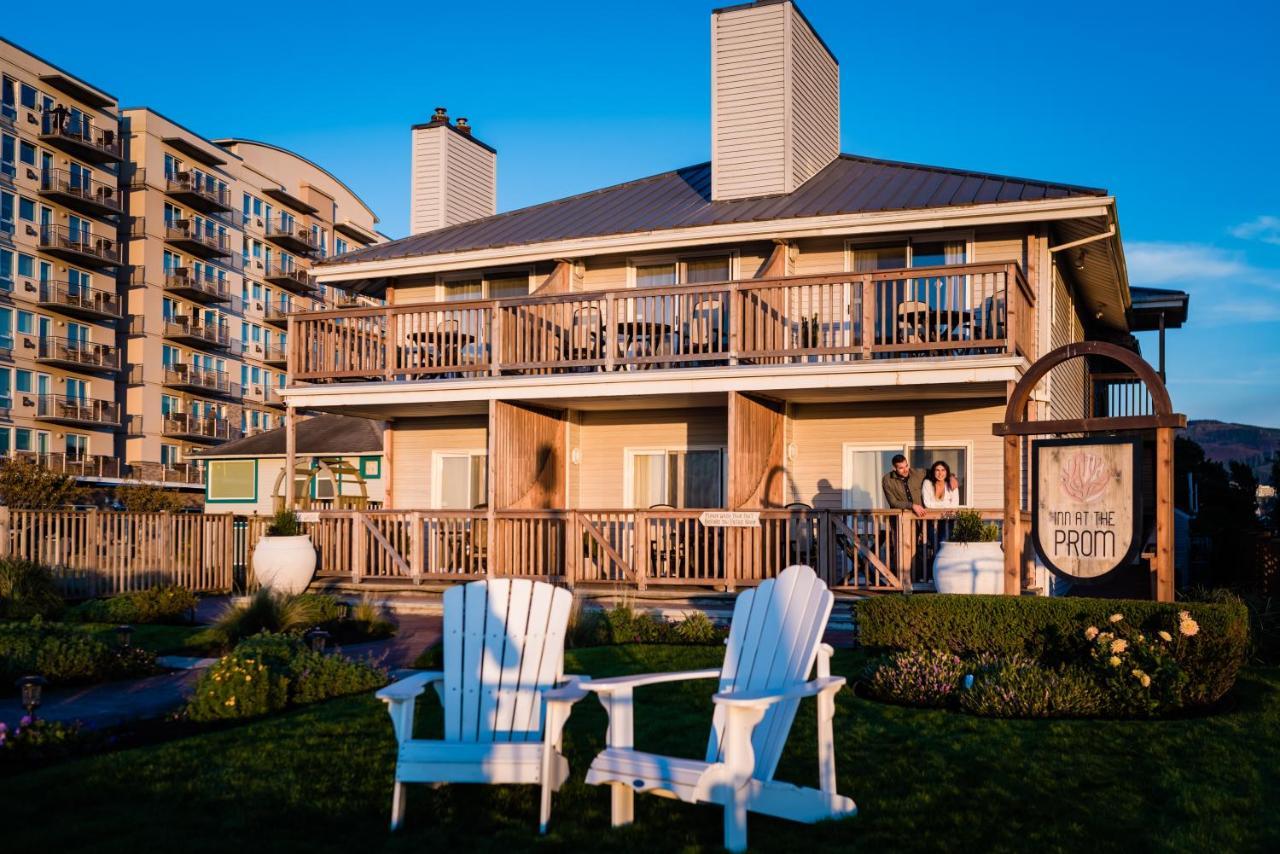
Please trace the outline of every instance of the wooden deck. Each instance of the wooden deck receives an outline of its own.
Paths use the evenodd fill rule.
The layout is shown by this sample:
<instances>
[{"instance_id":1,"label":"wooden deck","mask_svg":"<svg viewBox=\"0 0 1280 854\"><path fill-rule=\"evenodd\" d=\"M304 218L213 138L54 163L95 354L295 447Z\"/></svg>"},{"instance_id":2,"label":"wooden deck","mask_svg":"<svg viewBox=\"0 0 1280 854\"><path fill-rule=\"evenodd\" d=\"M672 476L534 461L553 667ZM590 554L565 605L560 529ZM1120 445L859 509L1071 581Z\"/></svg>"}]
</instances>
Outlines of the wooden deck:
<instances>
[{"instance_id":1,"label":"wooden deck","mask_svg":"<svg viewBox=\"0 0 1280 854\"><path fill-rule=\"evenodd\" d=\"M397 380L659 369L714 365L852 362L873 359L1012 354L1035 359L1035 297L1017 263L952 265L881 272L742 280L719 283L537 295L519 298L342 309L289 315L288 372L292 382Z\"/></svg>"}]
</instances>

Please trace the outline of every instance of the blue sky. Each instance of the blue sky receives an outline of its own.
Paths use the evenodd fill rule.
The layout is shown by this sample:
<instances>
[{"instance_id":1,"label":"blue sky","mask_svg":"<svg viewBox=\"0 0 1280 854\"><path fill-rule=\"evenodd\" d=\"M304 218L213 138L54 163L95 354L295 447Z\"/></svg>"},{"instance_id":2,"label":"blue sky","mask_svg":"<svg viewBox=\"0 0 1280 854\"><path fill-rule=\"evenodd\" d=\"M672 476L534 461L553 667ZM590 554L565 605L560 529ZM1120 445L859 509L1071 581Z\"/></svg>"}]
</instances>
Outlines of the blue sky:
<instances>
[{"instance_id":1,"label":"blue sky","mask_svg":"<svg viewBox=\"0 0 1280 854\"><path fill-rule=\"evenodd\" d=\"M1192 322L1169 337L1169 374L1175 404L1192 418L1215 418L1280 427L1280 14L1267 3L990 3L969 14L953 4L803 0L799 4L842 62L842 149L852 153L1105 187L1117 194L1132 283L1190 290ZM74 39L35 4L19 4L5 15L4 36L136 105L148 105L205 135L265 139L311 157L347 181L382 216L384 232L398 237L407 231L409 126L441 105L470 118L477 136L499 148L499 209L510 209L705 160L709 144L709 2L484 3L258 4L210 19L191 3L134 3L118 22L99 5L71 1L58 16L93 23ZM1144 353L1154 361L1156 343L1144 335Z\"/></svg>"}]
</instances>

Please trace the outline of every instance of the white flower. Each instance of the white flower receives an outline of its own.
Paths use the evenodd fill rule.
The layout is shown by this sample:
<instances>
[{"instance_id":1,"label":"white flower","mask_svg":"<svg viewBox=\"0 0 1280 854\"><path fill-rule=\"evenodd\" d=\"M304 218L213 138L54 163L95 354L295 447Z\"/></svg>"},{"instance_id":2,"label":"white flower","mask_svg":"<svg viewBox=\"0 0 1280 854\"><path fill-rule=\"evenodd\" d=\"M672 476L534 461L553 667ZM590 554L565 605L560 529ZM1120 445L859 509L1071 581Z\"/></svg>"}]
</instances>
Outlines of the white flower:
<instances>
[{"instance_id":1,"label":"white flower","mask_svg":"<svg viewBox=\"0 0 1280 854\"><path fill-rule=\"evenodd\" d=\"M1115 654L1122 653L1126 651L1128 645L1126 640L1122 639L1116 639L1111 642L1110 647L1110 651Z\"/></svg>"},{"instance_id":2,"label":"white flower","mask_svg":"<svg viewBox=\"0 0 1280 854\"><path fill-rule=\"evenodd\" d=\"M1113 623L1117 623L1123 620L1123 615L1117 612L1109 617L1109 622Z\"/></svg>"},{"instance_id":3,"label":"white flower","mask_svg":"<svg viewBox=\"0 0 1280 854\"><path fill-rule=\"evenodd\" d=\"M1188 618L1181 621L1179 625L1179 630L1182 635L1190 637L1198 633L1199 629L1198 624L1192 619Z\"/></svg>"},{"instance_id":4,"label":"white flower","mask_svg":"<svg viewBox=\"0 0 1280 854\"><path fill-rule=\"evenodd\" d=\"M1099 631L1097 627L1091 626L1085 630L1084 635L1086 640L1093 641L1098 637Z\"/></svg>"},{"instance_id":5,"label":"white flower","mask_svg":"<svg viewBox=\"0 0 1280 854\"><path fill-rule=\"evenodd\" d=\"M1159 637L1166 642L1172 642L1172 636L1167 631L1161 630L1158 633Z\"/></svg>"}]
</instances>

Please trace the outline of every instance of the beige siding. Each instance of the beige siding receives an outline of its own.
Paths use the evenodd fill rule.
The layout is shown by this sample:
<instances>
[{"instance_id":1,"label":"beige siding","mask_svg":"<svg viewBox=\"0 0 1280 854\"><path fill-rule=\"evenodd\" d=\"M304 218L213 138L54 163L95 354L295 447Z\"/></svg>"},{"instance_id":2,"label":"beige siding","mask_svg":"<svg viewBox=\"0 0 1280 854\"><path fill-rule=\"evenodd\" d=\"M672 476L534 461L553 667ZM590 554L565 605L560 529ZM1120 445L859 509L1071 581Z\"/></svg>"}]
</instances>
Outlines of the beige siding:
<instances>
[{"instance_id":1,"label":"beige siding","mask_svg":"<svg viewBox=\"0 0 1280 854\"><path fill-rule=\"evenodd\" d=\"M487 418L483 416L458 416L420 419L404 419L393 422L391 434L393 467L392 480L394 494L392 498L393 506L405 509L423 509L432 507L433 453L440 450L478 450L487 448Z\"/></svg>"},{"instance_id":2,"label":"beige siding","mask_svg":"<svg viewBox=\"0 0 1280 854\"><path fill-rule=\"evenodd\" d=\"M492 215L496 212L495 172L497 160L492 152L456 133L450 132L445 135L445 158L446 168L444 225L448 226Z\"/></svg>"},{"instance_id":3,"label":"beige siding","mask_svg":"<svg viewBox=\"0 0 1280 854\"><path fill-rule=\"evenodd\" d=\"M839 155L840 128L839 73L837 64L798 11L791 6L791 90L792 106L791 129L791 188L799 187Z\"/></svg>"},{"instance_id":4,"label":"beige siding","mask_svg":"<svg viewBox=\"0 0 1280 854\"><path fill-rule=\"evenodd\" d=\"M724 409L678 410L627 412L582 412L580 427L570 433L581 449L581 459L576 472L571 474L571 486L577 489L577 506L581 508L610 509L623 507L627 503L624 491L626 449L683 449L694 446L724 447L727 443L727 417Z\"/></svg>"},{"instance_id":5,"label":"beige siding","mask_svg":"<svg viewBox=\"0 0 1280 854\"><path fill-rule=\"evenodd\" d=\"M988 263L1006 261L1014 261L1025 265L1025 233L1003 231L979 232L975 240L972 263Z\"/></svg>"},{"instance_id":6,"label":"beige siding","mask_svg":"<svg viewBox=\"0 0 1280 854\"><path fill-rule=\"evenodd\" d=\"M786 18L790 10L785 4L731 10L713 16L712 94L713 198L739 198L787 191L785 167L786 127Z\"/></svg>"},{"instance_id":7,"label":"beige siding","mask_svg":"<svg viewBox=\"0 0 1280 854\"><path fill-rule=\"evenodd\" d=\"M1084 359L1076 359L1052 369L1049 374L1047 384L1050 397L1049 405L1050 417L1054 419L1068 419L1085 417L1086 411L1086 400L1088 392L1087 363ZM1084 339L1083 329L1070 288L1055 265L1053 272L1053 283L1050 330L1050 350Z\"/></svg>"},{"instance_id":8,"label":"beige siding","mask_svg":"<svg viewBox=\"0 0 1280 854\"><path fill-rule=\"evenodd\" d=\"M991 427L1003 417L1004 400L928 401L891 403L799 405L793 407L789 435L798 452L788 468L788 501L804 502L818 508L839 508L843 502L844 444L891 447L914 446L966 446L971 448L969 492L973 506L999 507L1002 497L1002 448L1000 440L992 435Z\"/></svg>"},{"instance_id":9,"label":"beige siding","mask_svg":"<svg viewBox=\"0 0 1280 854\"><path fill-rule=\"evenodd\" d=\"M440 228L443 224L444 179L443 170L443 136L449 132L441 126L421 128L415 128L412 133L411 172L411 233L416 234Z\"/></svg>"}]
</instances>

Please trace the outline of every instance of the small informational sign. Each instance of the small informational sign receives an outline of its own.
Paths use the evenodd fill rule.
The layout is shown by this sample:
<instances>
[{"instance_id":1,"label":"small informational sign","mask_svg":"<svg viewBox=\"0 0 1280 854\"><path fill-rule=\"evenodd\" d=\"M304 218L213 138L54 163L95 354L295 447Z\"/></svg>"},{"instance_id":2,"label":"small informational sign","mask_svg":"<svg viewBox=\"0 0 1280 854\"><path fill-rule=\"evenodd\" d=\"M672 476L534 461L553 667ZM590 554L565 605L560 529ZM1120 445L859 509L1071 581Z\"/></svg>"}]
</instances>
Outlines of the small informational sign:
<instances>
[{"instance_id":1,"label":"small informational sign","mask_svg":"<svg viewBox=\"0 0 1280 854\"><path fill-rule=\"evenodd\" d=\"M1081 582L1095 582L1133 561L1140 547L1141 494L1139 489L1141 461L1139 440L1126 438L1102 438L1098 439L1046 439L1032 442L1033 538L1037 552L1045 565L1059 576Z\"/></svg>"},{"instance_id":2,"label":"small informational sign","mask_svg":"<svg viewBox=\"0 0 1280 854\"><path fill-rule=\"evenodd\" d=\"M320 520L320 516L319 512L311 511L301 512L297 514L300 522L305 523L318 523Z\"/></svg>"},{"instance_id":3,"label":"small informational sign","mask_svg":"<svg viewBox=\"0 0 1280 854\"><path fill-rule=\"evenodd\" d=\"M705 527L756 527L760 527L760 513L753 511L705 511L699 518L700 523Z\"/></svg>"}]
</instances>

